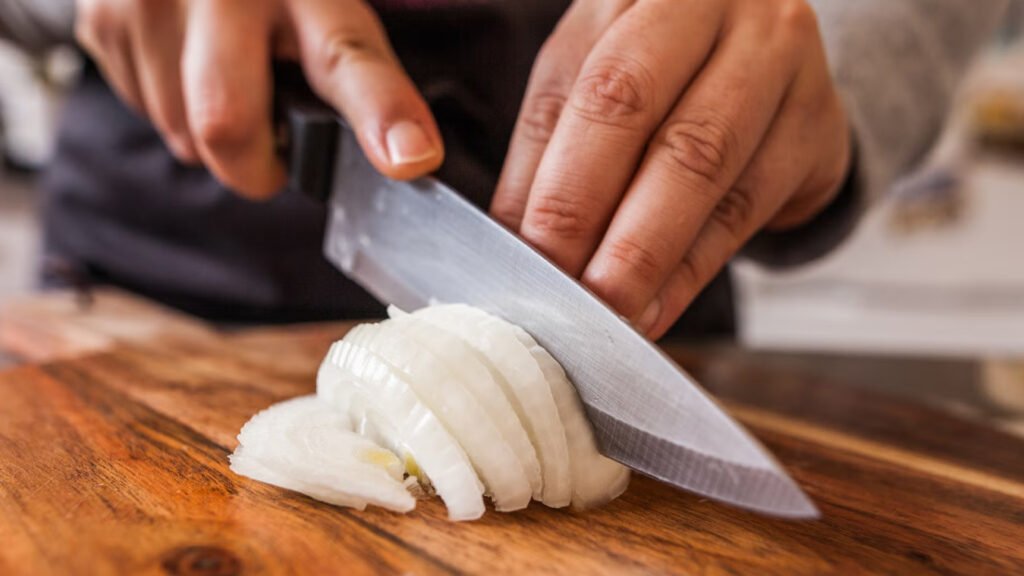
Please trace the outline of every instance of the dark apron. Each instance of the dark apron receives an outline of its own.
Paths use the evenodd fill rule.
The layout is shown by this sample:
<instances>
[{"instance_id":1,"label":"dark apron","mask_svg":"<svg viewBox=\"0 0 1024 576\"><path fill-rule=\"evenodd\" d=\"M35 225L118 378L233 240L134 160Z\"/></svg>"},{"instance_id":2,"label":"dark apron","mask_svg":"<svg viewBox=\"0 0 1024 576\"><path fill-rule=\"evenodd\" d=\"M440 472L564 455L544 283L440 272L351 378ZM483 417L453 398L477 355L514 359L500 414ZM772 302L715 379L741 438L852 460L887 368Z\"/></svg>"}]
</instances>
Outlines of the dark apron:
<instances>
[{"instance_id":1,"label":"dark apron","mask_svg":"<svg viewBox=\"0 0 1024 576\"><path fill-rule=\"evenodd\" d=\"M372 297L332 268L320 254L326 216L324 207L288 189L264 204L248 201L223 188L203 169L183 166L173 159L150 124L122 106L91 65L66 103L55 156L44 178L45 261L58 264L62 274L43 277L46 284L61 284L70 268L94 282L114 284L210 320L228 322L291 322L380 316L384 309ZM567 4L549 0L503 2L452 2L448 8L382 8L381 14L398 55L433 109L445 139L447 159L438 176L485 209L497 178L534 56ZM733 315L728 279L723 275L689 312L684 333L731 332Z\"/></svg>"}]
</instances>

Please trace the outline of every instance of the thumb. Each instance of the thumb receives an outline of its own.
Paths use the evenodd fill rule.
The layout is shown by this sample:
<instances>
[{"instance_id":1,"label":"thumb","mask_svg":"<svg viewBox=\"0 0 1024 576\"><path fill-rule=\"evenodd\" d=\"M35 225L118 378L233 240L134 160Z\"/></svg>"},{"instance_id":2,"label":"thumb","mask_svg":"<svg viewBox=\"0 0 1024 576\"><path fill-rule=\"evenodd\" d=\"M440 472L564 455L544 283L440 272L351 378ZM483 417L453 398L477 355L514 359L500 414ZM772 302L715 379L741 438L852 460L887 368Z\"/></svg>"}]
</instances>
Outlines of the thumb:
<instances>
[{"instance_id":1,"label":"thumb","mask_svg":"<svg viewBox=\"0 0 1024 576\"><path fill-rule=\"evenodd\" d=\"M444 155L441 138L430 110L394 55L382 25L369 7L360 0L298 0L290 3L290 14L299 44L300 58L306 75L314 91L343 115L354 130L362 148L373 165L383 174L396 179L411 179L434 171L441 165Z\"/></svg>"}]
</instances>

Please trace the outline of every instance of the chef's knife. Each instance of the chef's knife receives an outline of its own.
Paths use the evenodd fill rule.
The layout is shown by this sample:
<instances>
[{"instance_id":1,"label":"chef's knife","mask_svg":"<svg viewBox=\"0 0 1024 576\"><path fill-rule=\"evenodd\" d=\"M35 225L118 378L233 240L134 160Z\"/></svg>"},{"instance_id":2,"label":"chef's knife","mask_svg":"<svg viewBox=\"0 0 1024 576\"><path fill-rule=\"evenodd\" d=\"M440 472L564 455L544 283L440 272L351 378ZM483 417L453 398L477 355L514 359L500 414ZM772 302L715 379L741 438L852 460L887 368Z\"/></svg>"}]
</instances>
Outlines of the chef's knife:
<instances>
[{"instance_id":1,"label":"chef's knife","mask_svg":"<svg viewBox=\"0 0 1024 576\"><path fill-rule=\"evenodd\" d=\"M781 517L810 518L819 515L814 505L769 453L746 430L723 411L688 374L598 298L531 247L440 182L429 177L410 182L394 181L377 173L361 151L351 129L323 107L292 107L288 112L291 186L328 202L329 217L324 244L325 256L340 270L380 300L410 311L435 302L471 304L523 327L563 365L585 405L602 453L644 474L730 504Z\"/></svg>"}]
</instances>

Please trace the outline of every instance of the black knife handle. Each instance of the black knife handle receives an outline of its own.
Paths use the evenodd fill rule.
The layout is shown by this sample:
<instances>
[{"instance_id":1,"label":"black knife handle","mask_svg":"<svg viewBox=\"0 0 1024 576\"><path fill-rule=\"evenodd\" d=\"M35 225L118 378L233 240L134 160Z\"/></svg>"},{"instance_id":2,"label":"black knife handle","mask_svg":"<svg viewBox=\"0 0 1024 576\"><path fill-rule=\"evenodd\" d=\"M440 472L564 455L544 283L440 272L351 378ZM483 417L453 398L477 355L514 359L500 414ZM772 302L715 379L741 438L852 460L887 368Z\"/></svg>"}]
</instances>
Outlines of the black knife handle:
<instances>
[{"instance_id":1,"label":"black knife handle","mask_svg":"<svg viewBox=\"0 0 1024 576\"><path fill-rule=\"evenodd\" d=\"M275 108L274 112L279 154L286 161L288 172L288 187L324 203L330 194L340 126L338 114L315 96L306 83L300 67L295 63L275 62L274 66Z\"/></svg>"}]
</instances>

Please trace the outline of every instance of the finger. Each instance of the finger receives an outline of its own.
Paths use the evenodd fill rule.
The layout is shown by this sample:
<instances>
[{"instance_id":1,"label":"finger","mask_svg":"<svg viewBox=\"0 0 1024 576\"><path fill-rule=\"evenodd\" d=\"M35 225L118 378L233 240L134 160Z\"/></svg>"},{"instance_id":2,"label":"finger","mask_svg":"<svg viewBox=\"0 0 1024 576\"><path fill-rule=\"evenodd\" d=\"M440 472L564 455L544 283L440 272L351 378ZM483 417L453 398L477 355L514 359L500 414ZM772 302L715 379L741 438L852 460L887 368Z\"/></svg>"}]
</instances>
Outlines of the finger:
<instances>
[{"instance_id":1,"label":"finger","mask_svg":"<svg viewBox=\"0 0 1024 576\"><path fill-rule=\"evenodd\" d=\"M490 210L497 220L513 230L518 231L525 211L529 193L537 168L563 109L571 88L588 54L603 33L634 1L621 1L600 3L596 11L593 4L574 3L566 13L538 55L531 74Z\"/></svg>"},{"instance_id":2,"label":"finger","mask_svg":"<svg viewBox=\"0 0 1024 576\"><path fill-rule=\"evenodd\" d=\"M682 314L700 292L722 269L731 258L781 206L785 198L800 187L806 178L805 159L800 157L807 150L800 140L801 130L797 121L790 117L779 122L766 139L764 147L760 150L740 179L721 199L679 263L671 272L636 323L638 330L655 339L663 335Z\"/></svg>"},{"instance_id":3,"label":"finger","mask_svg":"<svg viewBox=\"0 0 1024 576\"><path fill-rule=\"evenodd\" d=\"M136 74L135 62L132 56L128 27L122 18L122 14L101 2L83 2L78 4L75 25L75 36L77 41L90 55L113 90L127 106L144 115L145 109Z\"/></svg>"},{"instance_id":4,"label":"finger","mask_svg":"<svg viewBox=\"0 0 1024 576\"><path fill-rule=\"evenodd\" d=\"M825 87L828 93L804 97L799 86L806 77L801 76L785 101L782 112L775 120L760 148L736 183L718 204L678 266L673 271L653 301L652 312L646 326L638 326L654 339L667 331L705 286L714 278L741 247L768 222L778 218L786 206L796 203L800 211L811 205L818 211L835 195L846 173L849 160L849 139L845 130L845 117L839 99L827 79L812 84Z\"/></svg>"},{"instance_id":5,"label":"finger","mask_svg":"<svg viewBox=\"0 0 1024 576\"><path fill-rule=\"evenodd\" d=\"M839 97L836 95L829 104L834 110L823 117L832 121L832 125L828 128L819 124L818 129L823 134L839 135L825 142L825 148L809 152L808 159L814 151L823 159L812 174L808 176L808 181L779 208L765 225L765 230L776 231L783 231L794 228L810 220L832 203L848 176L851 162L851 143L849 135L849 126Z\"/></svg>"},{"instance_id":6,"label":"finger","mask_svg":"<svg viewBox=\"0 0 1024 576\"><path fill-rule=\"evenodd\" d=\"M805 158L806 162L818 157L804 185L774 214L764 228L779 231L795 227L811 219L832 202L847 178L851 161L850 125L841 99L834 84L824 51L819 48L811 53L788 99L788 108L796 111L804 129L802 142L813 141L815 145ZM799 143L795 143L794 149L799 148ZM820 136L808 138L808 134Z\"/></svg>"},{"instance_id":7,"label":"finger","mask_svg":"<svg viewBox=\"0 0 1024 576\"><path fill-rule=\"evenodd\" d=\"M182 67L187 121L197 149L204 163L223 184L246 196L256 199L269 197L281 188L285 180L284 168L276 156L271 121L271 86L269 54L270 16L264 2L253 2L246 0L222 0L214 2L195 2L190 4Z\"/></svg>"},{"instance_id":8,"label":"finger","mask_svg":"<svg viewBox=\"0 0 1024 576\"><path fill-rule=\"evenodd\" d=\"M317 94L341 112L352 126L367 157L380 172L393 178L408 179L436 170L443 161L443 148L441 138L429 108L395 57L380 23L373 13L363 2L356 0L307 0L291 3L291 17L297 33L303 66L307 77Z\"/></svg>"},{"instance_id":9,"label":"finger","mask_svg":"<svg viewBox=\"0 0 1024 576\"><path fill-rule=\"evenodd\" d=\"M572 275L578 275L593 252L635 170L649 138L710 51L722 19L720 2L697 1L689 2L638 3L624 13L605 34L585 62L537 170L520 231L524 237Z\"/></svg>"},{"instance_id":10,"label":"finger","mask_svg":"<svg viewBox=\"0 0 1024 576\"><path fill-rule=\"evenodd\" d=\"M619 312L640 325L646 325L655 312L647 312L660 288L682 259L706 221L745 168L767 132L796 73L799 60L768 41L774 32L770 24L751 17L729 24L713 56L653 138L642 165L625 196L605 236L583 276L583 281ZM731 206L740 213L748 210L746 204L736 203Z\"/></svg>"},{"instance_id":11,"label":"finger","mask_svg":"<svg viewBox=\"0 0 1024 576\"><path fill-rule=\"evenodd\" d=\"M198 155L193 144L187 123L181 79L181 64L184 22L175 2L143 2L138 5L136 32L132 36L133 51L145 65L139 68L139 89L151 121L163 137L172 153L181 161L191 163L198 161Z\"/></svg>"}]
</instances>

